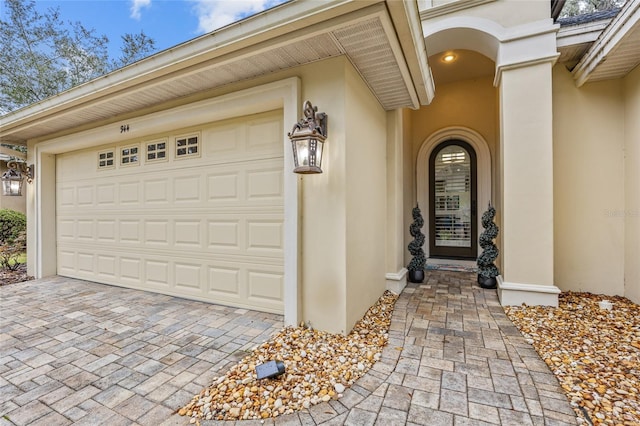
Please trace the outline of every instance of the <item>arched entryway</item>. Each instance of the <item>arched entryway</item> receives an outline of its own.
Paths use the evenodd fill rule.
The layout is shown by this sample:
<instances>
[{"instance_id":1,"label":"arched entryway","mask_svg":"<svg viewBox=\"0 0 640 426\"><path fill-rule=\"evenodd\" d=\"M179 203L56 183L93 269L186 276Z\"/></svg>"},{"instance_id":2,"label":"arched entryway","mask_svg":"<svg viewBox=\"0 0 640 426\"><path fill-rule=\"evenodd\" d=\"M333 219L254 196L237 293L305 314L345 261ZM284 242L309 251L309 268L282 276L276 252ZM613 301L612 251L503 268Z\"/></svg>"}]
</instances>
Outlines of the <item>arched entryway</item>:
<instances>
[{"instance_id":1,"label":"arched entryway","mask_svg":"<svg viewBox=\"0 0 640 426\"><path fill-rule=\"evenodd\" d=\"M471 129L460 127L448 127L434 133L424 141L418 153L416 168L417 186L417 199L425 221L424 233L428 237L424 248L428 258L471 259L476 258L478 251L478 234L482 231L480 219L483 206L487 206L491 199L491 156L487 142L480 134ZM468 201L462 193L455 192L459 187L460 172L451 167L452 179L447 191L442 185L447 185L447 179L442 179L448 171L446 166L451 166L465 164L453 162L461 160L463 151L467 153L469 164L469 190ZM468 208L470 217L467 235L462 220L446 219L448 213L452 218L454 213L437 207L449 207L453 210L459 202L463 210ZM441 213L440 228L442 232L438 233L438 213ZM460 246L465 246L466 250L454 250L456 244ZM454 215L460 219L467 212L459 212ZM475 200L475 214L471 215L472 204ZM460 240L461 235L467 239L468 245ZM474 166L472 171L470 166L473 160ZM475 193L471 194L472 187ZM445 189L441 192L436 189ZM438 245L436 239L440 240Z\"/></svg>"},{"instance_id":2,"label":"arched entryway","mask_svg":"<svg viewBox=\"0 0 640 426\"><path fill-rule=\"evenodd\" d=\"M429 219L429 236L428 240L430 257L437 258L472 259L477 258L477 224L476 220L477 212L477 164L475 150L467 143L461 140L452 139L441 143L433 149L429 159Z\"/></svg>"}]
</instances>

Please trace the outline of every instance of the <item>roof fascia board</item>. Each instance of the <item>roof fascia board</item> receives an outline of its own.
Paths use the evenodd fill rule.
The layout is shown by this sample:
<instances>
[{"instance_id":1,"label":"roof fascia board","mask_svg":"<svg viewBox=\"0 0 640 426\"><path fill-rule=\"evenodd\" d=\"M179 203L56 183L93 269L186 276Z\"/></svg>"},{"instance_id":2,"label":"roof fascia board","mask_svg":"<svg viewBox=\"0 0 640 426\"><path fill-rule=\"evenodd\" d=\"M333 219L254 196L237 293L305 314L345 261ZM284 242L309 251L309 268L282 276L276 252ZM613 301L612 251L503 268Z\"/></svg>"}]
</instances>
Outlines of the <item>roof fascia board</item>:
<instances>
[{"instance_id":1,"label":"roof fascia board","mask_svg":"<svg viewBox=\"0 0 640 426\"><path fill-rule=\"evenodd\" d=\"M363 2L352 0L323 0L322 2L310 1L294 1L266 11L151 56L138 62L73 88L54 96L3 116L1 124L3 128L13 128L25 119L32 120L114 93L194 65L290 32L293 28L304 28L371 5L371 2Z\"/></svg>"},{"instance_id":2,"label":"roof fascia board","mask_svg":"<svg viewBox=\"0 0 640 426\"><path fill-rule=\"evenodd\" d=\"M628 33L640 20L640 0L629 0L621 10L612 20L608 26L575 67L572 73L577 87L580 87L587 82L600 63L604 61L608 55L612 53L623 40Z\"/></svg>"},{"instance_id":3,"label":"roof fascia board","mask_svg":"<svg viewBox=\"0 0 640 426\"><path fill-rule=\"evenodd\" d=\"M5 156L19 159L24 160L26 159L26 155L23 153L4 146L0 146L0 156L4 157Z\"/></svg>"},{"instance_id":4,"label":"roof fascia board","mask_svg":"<svg viewBox=\"0 0 640 426\"><path fill-rule=\"evenodd\" d=\"M607 19L569 27L560 27L557 37L557 47L566 47L579 44L594 42L611 21L611 19Z\"/></svg>"},{"instance_id":5,"label":"roof fascia board","mask_svg":"<svg viewBox=\"0 0 640 426\"><path fill-rule=\"evenodd\" d=\"M387 7L397 33L400 44L405 57L420 104L425 105L430 104L435 95L435 86L431 70L428 64L428 57L426 49L426 44L423 35L423 30L419 12L417 7L417 3L412 1L404 1L400 2L387 0Z\"/></svg>"}]
</instances>

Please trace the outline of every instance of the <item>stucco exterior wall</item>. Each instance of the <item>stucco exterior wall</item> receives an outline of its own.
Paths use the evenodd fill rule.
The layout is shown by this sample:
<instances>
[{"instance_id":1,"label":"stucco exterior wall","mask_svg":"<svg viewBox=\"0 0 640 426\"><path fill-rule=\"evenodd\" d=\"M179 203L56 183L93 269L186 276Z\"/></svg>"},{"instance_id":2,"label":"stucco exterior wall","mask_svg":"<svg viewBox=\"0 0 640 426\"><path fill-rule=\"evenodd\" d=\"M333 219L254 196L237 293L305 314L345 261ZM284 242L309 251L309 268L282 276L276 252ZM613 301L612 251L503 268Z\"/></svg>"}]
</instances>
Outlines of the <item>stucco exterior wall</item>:
<instances>
[{"instance_id":1,"label":"stucco exterior wall","mask_svg":"<svg viewBox=\"0 0 640 426\"><path fill-rule=\"evenodd\" d=\"M637 117L640 117L640 65L623 79L625 114L625 143L624 147L625 157L624 163L625 177L625 265L624 275L625 283L624 295L635 302L640 303L640 248L640 121Z\"/></svg>"},{"instance_id":2,"label":"stucco exterior wall","mask_svg":"<svg viewBox=\"0 0 640 426\"><path fill-rule=\"evenodd\" d=\"M625 252L625 218L615 213L625 210L624 148L625 144L625 110L622 81L618 80L589 83L577 89L569 71L560 63L553 69L554 149L554 244L555 259L554 276L556 285L563 291L585 291L615 295L624 294Z\"/></svg>"},{"instance_id":3,"label":"stucco exterior wall","mask_svg":"<svg viewBox=\"0 0 640 426\"><path fill-rule=\"evenodd\" d=\"M345 151L346 183L347 263L346 332L350 331L353 326L377 300L385 290L386 254L386 210L387 206L386 179L387 115L353 67L348 62L345 67L345 87L346 103L345 108L346 130Z\"/></svg>"},{"instance_id":4,"label":"stucco exterior wall","mask_svg":"<svg viewBox=\"0 0 640 426\"><path fill-rule=\"evenodd\" d=\"M499 0L477 6L450 13L437 18L438 20L461 16L470 16L492 20L499 23L505 27L510 27L528 23L539 20L550 18L550 3L546 1L521 1ZM453 6L456 1L444 0L425 0L420 2L420 8L427 11L432 8L448 5Z\"/></svg>"}]
</instances>

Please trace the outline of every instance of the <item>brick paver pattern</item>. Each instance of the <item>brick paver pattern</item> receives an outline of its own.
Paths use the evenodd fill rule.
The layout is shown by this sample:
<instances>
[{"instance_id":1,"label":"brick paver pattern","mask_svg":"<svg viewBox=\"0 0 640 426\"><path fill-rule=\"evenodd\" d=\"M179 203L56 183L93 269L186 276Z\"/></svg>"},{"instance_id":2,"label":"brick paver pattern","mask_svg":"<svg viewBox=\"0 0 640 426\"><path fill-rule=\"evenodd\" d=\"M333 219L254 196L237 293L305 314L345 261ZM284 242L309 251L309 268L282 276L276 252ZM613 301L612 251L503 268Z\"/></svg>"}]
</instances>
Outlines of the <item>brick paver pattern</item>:
<instances>
[{"instance_id":1,"label":"brick paver pattern","mask_svg":"<svg viewBox=\"0 0 640 426\"><path fill-rule=\"evenodd\" d=\"M58 277L0 287L0 425L64 425L68 424L107 425L187 425L189 421L174 412L253 347L281 328L283 317ZM396 304L387 345L380 361L339 399L273 420L236 422L243 426L258 424L296 425L474 425L576 425L575 415L552 373L505 315L494 290L483 290L476 285L473 273L429 271L424 284L408 284ZM220 422L202 421L203 426Z\"/></svg>"}]
</instances>

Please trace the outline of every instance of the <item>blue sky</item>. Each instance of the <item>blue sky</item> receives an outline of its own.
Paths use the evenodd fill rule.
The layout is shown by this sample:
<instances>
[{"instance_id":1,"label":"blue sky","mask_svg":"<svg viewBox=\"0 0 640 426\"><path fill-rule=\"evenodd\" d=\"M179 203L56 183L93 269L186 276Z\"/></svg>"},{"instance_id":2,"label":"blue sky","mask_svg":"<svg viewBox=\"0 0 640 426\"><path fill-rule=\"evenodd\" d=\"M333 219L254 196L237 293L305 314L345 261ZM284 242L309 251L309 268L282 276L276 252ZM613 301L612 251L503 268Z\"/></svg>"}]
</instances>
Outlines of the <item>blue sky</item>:
<instances>
[{"instance_id":1,"label":"blue sky","mask_svg":"<svg viewBox=\"0 0 640 426\"><path fill-rule=\"evenodd\" d=\"M121 35L127 33L139 33L142 29L145 34L155 40L157 51L166 49L233 22L284 2L286 0L36 0L36 8L41 11L46 11L49 7L59 8L62 21L80 21L85 27L95 29L97 34L105 34L110 40L109 52L111 57L118 56L121 43Z\"/></svg>"}]
</instances>

